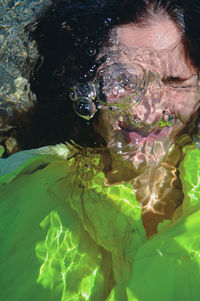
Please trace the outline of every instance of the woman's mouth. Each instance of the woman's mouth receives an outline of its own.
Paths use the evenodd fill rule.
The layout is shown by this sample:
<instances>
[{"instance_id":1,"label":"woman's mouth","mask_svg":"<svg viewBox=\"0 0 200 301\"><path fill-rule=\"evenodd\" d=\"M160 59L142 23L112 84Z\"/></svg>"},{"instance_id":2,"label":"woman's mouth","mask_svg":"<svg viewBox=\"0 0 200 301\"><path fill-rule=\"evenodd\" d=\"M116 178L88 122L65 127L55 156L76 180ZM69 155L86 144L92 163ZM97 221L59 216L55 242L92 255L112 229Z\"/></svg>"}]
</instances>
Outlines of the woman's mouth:
<instances>
[{"instance_id":1,"label":"woman's mouth","mask_svg":"<svg viewBox=\"0 0 200 301\"><path fill-rule=\"evenodd\" d=\"M125 126L126 125L119 121L119 126L127 143L132 146L132 147L137 148L141 145L142 145L146 142L153 143L157 141L161 141L168 137L172 129L171 127L167 126L160 127L159 125L152 129L143 127L137 127L133 126L129 127Z\"/></svg>"}]
</instances>

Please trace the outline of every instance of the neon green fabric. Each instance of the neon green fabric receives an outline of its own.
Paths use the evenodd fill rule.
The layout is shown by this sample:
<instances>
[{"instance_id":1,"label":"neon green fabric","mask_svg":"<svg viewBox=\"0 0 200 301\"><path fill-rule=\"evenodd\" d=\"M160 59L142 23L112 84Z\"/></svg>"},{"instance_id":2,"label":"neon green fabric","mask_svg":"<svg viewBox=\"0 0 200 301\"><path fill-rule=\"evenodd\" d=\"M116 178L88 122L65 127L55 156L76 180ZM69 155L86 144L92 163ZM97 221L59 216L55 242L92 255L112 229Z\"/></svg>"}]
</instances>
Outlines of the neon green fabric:
<instances>
[{"instance_id":1,"label":"neon green fabric","mask_svg":"<svg viewBox=\"0 0 200 301\"><path fill-rule=\"evenodd\" d=\"M183 204L176 219L169 224L163 223L159 233L147 241L141 219L141 208L136 199L130 182L111 186L106 186L100 158L95 153L84 151L76 153L62 145L54 147L26 152L21 152L6 159L0 159L0 220L1 241L0 256L1 260L0 271L1 300L14 301L36 300L43 301L49 300L55 301L95 300L99 301L150 300L199 300L200 294L200 217L199 180L200 152L196 149L186 149L185 158L180 166L180 175L185 196ZM66 160L68 155L71 160Z\"/></svg>"}]
</instances>

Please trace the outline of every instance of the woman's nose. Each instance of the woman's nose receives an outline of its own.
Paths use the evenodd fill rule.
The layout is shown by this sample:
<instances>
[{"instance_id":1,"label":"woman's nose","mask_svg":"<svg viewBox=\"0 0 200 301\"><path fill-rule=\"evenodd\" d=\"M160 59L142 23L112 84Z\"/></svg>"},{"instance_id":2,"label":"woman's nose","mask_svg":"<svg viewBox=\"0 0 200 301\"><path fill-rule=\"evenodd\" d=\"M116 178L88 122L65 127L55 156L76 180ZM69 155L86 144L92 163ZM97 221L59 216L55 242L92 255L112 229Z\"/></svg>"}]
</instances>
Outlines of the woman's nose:
<instances>
[{"instance_id":1,"label":"woman's nose","mask_svg":"<svg viewBox=\"0 0 200 301\"><path fill-rule=\"evenodd\" d=\"M133 104L132 108L132 112L133 118L135 118L139 120L142 124L151 125L158 122L162 116L163 115L163 111L167 111L168 103L165 91L164 85L158 79L152 78L146 85L145 90L140 100L137 104Z\"/></svg>"}]
</instances>

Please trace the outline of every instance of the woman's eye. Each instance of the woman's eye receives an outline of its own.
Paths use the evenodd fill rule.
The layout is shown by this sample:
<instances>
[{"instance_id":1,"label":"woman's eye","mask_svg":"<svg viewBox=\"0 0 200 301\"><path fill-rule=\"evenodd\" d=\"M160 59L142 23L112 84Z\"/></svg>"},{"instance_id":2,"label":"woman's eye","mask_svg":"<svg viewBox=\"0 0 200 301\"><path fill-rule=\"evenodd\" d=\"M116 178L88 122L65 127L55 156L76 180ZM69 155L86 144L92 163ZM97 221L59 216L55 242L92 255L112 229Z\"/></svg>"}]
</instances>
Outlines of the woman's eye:
<instances>
[{"instance_id":1,"label":"woman's eye","mask_svg":"<svg viewBox=\"0 0 200 301\"><path fill-rule=\"evenodd\" d=\"M172 88L181 88L179 89L193 88L197 86L198 84L198 75L196 74L187 79L182 79L184 78L170 76L164 79L163 78L163 83L168 86Z\"/></svg>"},{"instance_id":2,"label":"woman's eye","mask_svg":"<svg viewBox=\"0 0 200 301\"><path fill-rule=\"evenodd\" d=\"M172 87L180 87L184 84L182 83L185 81L180 78L171 76L169 77L168 77L163 80L164 84Z\"/></svg>"}]
</instances>

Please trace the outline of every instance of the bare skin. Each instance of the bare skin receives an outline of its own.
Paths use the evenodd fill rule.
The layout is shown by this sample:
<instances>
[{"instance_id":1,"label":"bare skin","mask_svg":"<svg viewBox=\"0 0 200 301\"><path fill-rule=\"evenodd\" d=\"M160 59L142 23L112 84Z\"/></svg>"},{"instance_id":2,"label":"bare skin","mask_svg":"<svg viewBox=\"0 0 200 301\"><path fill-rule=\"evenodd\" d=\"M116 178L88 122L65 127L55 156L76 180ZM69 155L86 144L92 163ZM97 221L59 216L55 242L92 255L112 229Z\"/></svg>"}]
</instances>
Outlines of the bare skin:
<instances>
[{"instance_id":1,"label":"bare skin","mask_svg":"<svg viewBox=\"0 0 200 301\"><path fill-rule=\"evenodd\" d=\"M181 33L173 22L165 17L165 19L155 19L154 23L147 27L139 27L132 24L119 26L115 30L116 41L114 46L111 46L111 54L108 60L107 69L111 68L111 64L119 63L133 69L132 74L135 73L138 78L142 78L142 72L146 71L148 84L139 103L132 102L132 112L130 113L134 119L141 123L144 128L146 127L145 132L138 129L133 129L127 126L127 121L117 114L113 115L109 110L102 110L101 116L102 120L96 128L106 140L109 146L113 144L113 133L118 131L120 136L121 131L128 128L128 132L122 134L122 143L124 138L131 148L136 150L132 157L132 161L136 168L140 168L143 163L148 164L161 162L175 137L179 134L189 121L192 115L197 111L199 104L199 88L197 72L190 62L186 60L185 52L181 39ZM159 121L164 111L175 118L172 127L164 127L160 130L152 131L152 125ZM123 101L123 97L128 95L129 92L125 90L121 95L111 92L107 98L107 102L112 104L117 101ZM105 124L102 128L100 124ZM161 37L165 37L162 41Z\"/></svg>"},{"instance_id":2,"label":"bare skin","mask_svg":"<svg viewBox=\"0 0 200 301\"><path fill-rule=\"evenodd\" d=\"M158 223L165 219L171 219L176 208L181 204L183 197L176 167L181 158L181 151L174 146L174 142L196 113L200 103L200 92L197 71L186 57L184 47L182 43L182 34L175 24L168 17L161 15L150 20L144 25L126 24L115 28L111 34L110 44L101 51L108 56L103 75L110 69L114 70L111 74L115 72L116 63L126 67L130 74L139 78L146 76L146 82L139 101L135 102L134 97L129 97L131 104L128 117L121 111L114 114L108 107L101 110L99 121L95 128L104 137L111 152L121 154L124 159L130 161L136 173L132 172L132 181L138 201L143 204L143 220L148 236L156 233ZM107 96L107 101L110 105L122 102L130 95L130 89L120 89L108 83L105 92ZM120 164L113 161L112 171L107 176L109 184L120 181L114 166ZM167 118L165 115L174 117L171 126L154 127L159 120ZM174 154L174 161L169 163L168 158L174 150L179 154L178 159ZM128 170L126 165L126 174L131 174ZM121 172L122 180L125 173ZM133 121L130 125L130 115ZM137 123L141 126L136 127Z\"/></svg>"}]
</instances>

